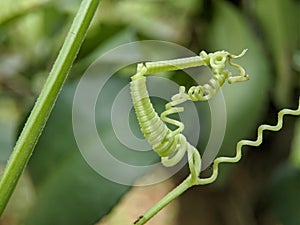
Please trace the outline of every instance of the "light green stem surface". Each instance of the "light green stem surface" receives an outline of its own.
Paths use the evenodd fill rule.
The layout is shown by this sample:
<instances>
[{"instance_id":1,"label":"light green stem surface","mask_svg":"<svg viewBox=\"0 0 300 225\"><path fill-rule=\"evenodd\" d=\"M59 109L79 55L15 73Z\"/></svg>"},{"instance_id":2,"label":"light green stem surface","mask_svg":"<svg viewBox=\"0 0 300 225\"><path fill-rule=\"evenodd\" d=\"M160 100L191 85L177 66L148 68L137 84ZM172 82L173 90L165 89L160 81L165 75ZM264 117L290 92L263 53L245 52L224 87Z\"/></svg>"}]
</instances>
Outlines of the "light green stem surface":
<instances>
[{"instance_id":1,"label":"light green stem surface","mask_svg":"<svg viewBox=\"0 0 300 225\"><path fill-rule=\"evenodd\" d=\"M47 80L23 129L7 164L0 181L0 216L1 216L28 161L31 155L50 114L68 73L84 39L86 33L97 8L100 0L83 0L71 26L60 52L55 62Z\"/></svg>"},{"instance_id":2,"label":"light green stem surface","mask_svg":"<svg viewBox=\"0 0 300 225\"><path fill-rule=\"evenodd\" d=\"M182 194L183 193L189 188L193 186L194 184L192 176L190 175L179 185L165 196L151 208L132 225L142 225L146 223L148 221L154 216L162 209L172 201Z\"/></svg>"},{"instance_id":3,"label":"light green stem surface","mask_svg":"<svg viewBox=\"0 0 300 225\"><path fill-rule=\"evenodd\" d=\"M159 212L163 208L189 188L195 185L203 185L211 183L215 181L218 175L219 164L224 163L236 163L241 159L242 155L242 147L246 145L248 146L252 146L256 147L260 145L263 141L263 131L267 130L270 131L279 131L283 126L283 119L285 115L291 115L300 116L300 96L298 102L298 108L294 110L289 109L285 109L281 110L278 114L278 119L276 125L269 125L263 124L258 127L257 135L257 139L254 141L246 140L242 140L237 143L236 150L236 155L233 157L219 157L214 160L213 167L213 172L210 177L206 178L193 177L190 175L178 186L170 192L162 199L151 208L133 224L136 225L143 225Z\"/></svg>"}]
</instances>

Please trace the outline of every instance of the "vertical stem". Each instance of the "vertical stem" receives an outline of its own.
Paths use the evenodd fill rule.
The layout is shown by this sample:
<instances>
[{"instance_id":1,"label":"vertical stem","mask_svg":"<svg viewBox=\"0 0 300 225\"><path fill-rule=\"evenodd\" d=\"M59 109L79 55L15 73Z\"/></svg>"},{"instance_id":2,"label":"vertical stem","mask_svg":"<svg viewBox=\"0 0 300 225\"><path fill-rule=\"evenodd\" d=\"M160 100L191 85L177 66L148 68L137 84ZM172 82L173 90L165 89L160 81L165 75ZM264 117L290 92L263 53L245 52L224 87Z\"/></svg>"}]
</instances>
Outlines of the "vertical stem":
<instances>
[{"instance_id":1,"label":"vertical stem","mask_svg":"<svg viewBox=\"0 0 300 225\"><path fill-rule=\"evenodd\" d=\"M75 17L59 54L55 62L47 80L23 129L7 164L0 181L0 216L1 216L10 198L21 175L31 155L50 114L64 82L83 41L86 33L97 8L100 0L83 0Z\"/></svg>"}]
</instances>

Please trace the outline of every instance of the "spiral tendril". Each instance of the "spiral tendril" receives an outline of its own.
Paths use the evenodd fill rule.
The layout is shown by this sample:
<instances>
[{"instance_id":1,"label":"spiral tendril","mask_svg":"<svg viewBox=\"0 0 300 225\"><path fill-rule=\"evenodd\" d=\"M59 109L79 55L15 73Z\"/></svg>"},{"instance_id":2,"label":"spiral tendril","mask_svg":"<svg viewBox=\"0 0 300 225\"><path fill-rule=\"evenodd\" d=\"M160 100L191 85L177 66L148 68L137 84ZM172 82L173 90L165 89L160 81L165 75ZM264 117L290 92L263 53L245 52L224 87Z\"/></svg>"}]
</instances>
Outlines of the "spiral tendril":
<instances>
[{"instance_id":1,"label":"spiral tendril","mask_svg":"<svg viewBox=\"0 0 300 225\"><path fill-rule=\"evenodd\" d=\"M141 225L145 223L161 209L186 190L191 186L208 184L214 182L218 176L219 164L224 163L236 163L242 158L242 146L259 146L263 140L263 133L265 130L272 131L279 131L283 125L283 117L286 115L300 115L300 96L298 102L298 107L296 110L288 109L281 110L278 114L277 125L268 125L264 124L258 127L257 134L257 138L255 141L247 140L242 140L237 143L235 156L231 157L217 157L213 163L213 170L211 176L207 178L200 178L201 162L201 157L197 149L188 142L186 138L182 133L184 129L184 124L180 121L167 117L175 113L183 112L185 108L177 106L189 100L194 101L204 101L208 100L214 96L225 82L227 80L229 84L237 82L247 81L249 78L244 69L239 65L231 62L231 59L235 59L244 55L247 50L244 50L241 54L236 56L224 51L220 51L208 54L202 50L199 56L181 59L163 61L159 62L148 62L139 64L137 68L137 73L133 76L130 84L133 103L140 126L143 133L148 142L153 146L153 150L157 152L161 157L162 164L168 167L176 165L184 156L187 152L190 174L184 181L157 203L157 205L148 210L145 214L135 221L134 224ZM174 95L169 103L165 104L165 110L160 117L156 113L150 100L146 85L146 80L145 75L156 72L168 71L188 68L202 65L209 66L213 73L213 76L206 85L192 86L186 94L184 85L179 87L179 93ZM231 72L225 69L226 60L232 66L239 70L239 75L233 77ZM166 123L174 125L178 128L172 131L167 127Z\"/></svg>"},{"instance_id":2,"label":"spiral tendril","mask_svg":"<svg viewBox=\"0 0 300 225\"><path fill-rule=\"evenodd\" d=\"M187 151L188 160L191 176L195 179L199 176L201 168L201 157L197 149L188 142L186 138L182 133L184 129L184 124L180 121L167 117L175 113L183 112L185 108L176 106L188 100L197 101L205 101L210 99L213 95L217 93L221 86L225 83L226 79L235 78L234 82L248 80L248 77L242 67L236 64L230 62L231 59L241 57L245 52L244 50L240 55L236 56L224 51L220 51L208 54L202 50L199 56L165 61L140 63L137 67L137 73L133 76L130 85L133 103L142 132L147 140L153 148L153 150L159 154L163 165L169 167L176 165L184 156ZM175 95L171 98L171 102L167 103L165 107L165 111L160 116L156 113L150 100L146 85L146 80L145 75L149 73L182 69L202 65L209 66L214 74L207 84L191 87L186 94L184 86L180 86L179 93ZM240 70L240 75L232 77L230 72L225 68L227 60L231 66L232 65ZM166 123L179 127L173 131L167 127Z\"/></svg>"},{"instance_id":3,"label":"spiral tendril","mask_svg":"<svg viewBox=\"0 0 300 225\"><path fill-rule=\"evenodd\" d=\"M298 103L298 108L294 110L288 109L282 109L278 114L277 124L275 125L268 125L264 124L259 126L257 132L257 138L255 141L247 140L242 140L237 143L236 150L236 155L233 157L219 157L214 160L213 165L213 170L212 175L208 178L199 178L195 184L198 185L202 184L200 185L211 183L215 181L218 175L219 165L221 163L235 163L239 161L241 159L242 155L242 147L245 146L251 146L256 147L260 145L263 141L263 132L266 131L278 131L282 129L283 125L283 117L286 115L300 115L300 98L299 96Z\"/></svg>"}]
</instances>

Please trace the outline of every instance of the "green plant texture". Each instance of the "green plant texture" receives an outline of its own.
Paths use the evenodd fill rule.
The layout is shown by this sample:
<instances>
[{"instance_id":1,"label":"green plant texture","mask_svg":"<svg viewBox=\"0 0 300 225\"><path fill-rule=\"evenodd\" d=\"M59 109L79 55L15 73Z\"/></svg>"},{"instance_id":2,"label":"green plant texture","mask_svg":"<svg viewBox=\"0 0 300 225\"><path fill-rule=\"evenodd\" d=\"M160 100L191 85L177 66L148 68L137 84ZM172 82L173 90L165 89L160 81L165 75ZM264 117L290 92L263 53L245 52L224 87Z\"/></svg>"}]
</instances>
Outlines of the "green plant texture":
<instances>
[{"instance_id":1,"label":"green plant texture","mask_svg":"<svg viewBox=\"0 0 300 225\"><path fill-rule=\"evenodd\" d=\"M300 96L298 102L298 109L294 110L286 109L281 110L278 114L277 124L273 126L269 125L263 125L259 126L256 141L242 140L237 143L236 154L234 157L217 157L213 163L213 170L211 176L207 178L200 178L201 164L201 157L197 149L190 144L182 133L184 126L183 122L168 118L169 115L185 111L183 107L174 107L189 100L194 101L207 101L217 92L227 79L229 84L237 82L247 81L249 77L241 66L231 62L230 59L234 58L238 58L244 55L246 51L237 56L231 55L230 53L223 51L208 54L202 51L199 56L187 58L156 62L142 63L138 65L136 74L132 76L131 87L131 94L137 117L143 133L148 142L153 146L153 150L160 155L162 164L167 167L175 166L183 157L187 152L190 174L185 180L142 216L140 216L133 224L143 225L163 208L189 188L196 185L202 185L214 182L218 176L219 168L219 163L235 163L241 160L242 154L242 147L246 145L257 147L263 142L263 131L267 130L272 131L278 131L283 127L283 115L300 115ZM208 84L197 86L192 86L185 94L185 87L180 85L179 93L171 97L172 101L165 106L165 110L159 118L150 100L146 85L146 80L145 75L157 72L172 70L177 70L192 67L203 66L201 65L209 66L213 72L213 78L211 78ZM236 76L232 76L230 72L225 69L225 64L228 59L229 64L236 67L241 73ZM172 131L164 123L171 124L178 128Z\"/></svg>"},{"instance_id":2,"label":"green plant texture","mask_svg":"<svg viewBox=\"0 0 300 225\"><path fill-rule=\"evenodd\" d=\"M278 114L278 120L276 125L269 125L263 124L258 127L257 138L255 141L246 140L242 140L237 143L236 151L236 155L233 157L219 157L214 160L213 165L213 170L212 175L208 178L202 179L197 177L200 175L192 171L199 170L200 164L195 162L196 160L200 160L200 158L193 159L194 163L190 163L193 160L189 160L189 164L191 170L191 174L179 185L175 189L170 192L160 201L143 215L138 218L134 223L138 225L143 225L154 216L168 204L179 196L189 188L195 185L202 185L211 183L215 181L218 176L219 164L222 163L235 163L241 160L242 154L242 146L251 146L256 147L262 144L263 140L263 131L279 131L283 126L283 117L286 115L291 115L300 116L300 97L298 103L298 107L296 110L286 109L281 110Z\"/></svg>"},{"instance_id":3,"label":"green plant texture","mask_svg":"<svg viewBox=\"0 0 300 225\"><path fill-rule=\"evenodd\" d=\"M272 225L276 224L299 225L300 167L300 122L299 115L300 68L299 1L295 0L171 0L160 1L110 0L95 1L25 0L14 1L0 0L0 205L0 225L53 225L92 225L147 224L197 225L242 224ZM128 87L128 100L123 104L132 107L128 120L132 132L138 139L145 139L130 98L129 86L137 64L126 67L113 75L102 90L95 107L95 125L103 143L117 159L136 165L153 164L162 161L167 166L174 165L183 154L204 159L205 149L209 141L212 122L219 124L219 117L213 121L209 105L217 91L223 93L226 110L226 132L214 164L199 174L200 161L192 161L166 181L170 186L164 186L165 182L149 186L132 187L114 183L101 176L90 167L82 156L74 138L72 119L72 107L77 85L88 67L101 55L123 44L145 40L157 40L175 43L198 54L203 49L210 54L200 55L192 62L183 57L177 59L180 65L170 66L171 52L151 49L160 53L160 58L152 62L144 62L148 69L143 78L135 80L139 84L147 79L147 89L151 95L151 85L161 87L159 83L152 82L150 72L157 78L165 78L183 88L165 92L170 94L168 100L150 97L149 101L158 117L169 128L169 133L181 138L182 143L190 143L195 126L200 129L199 141L190 146L187 153L183 151L174 158L162 158L174 153L175 149L150 145L146 156L139 154L120 142L111 123L111 110L120 90ZM233 54L239 54L244 48L249 50L240 58L227 58L227 67L234 77L243 71L229 65L228 60L242 66L250 80L231 85L227 84L229 75L222 73L227 79L216 78L207 61L200 67L198 59L225 50ZM199 126L192 120L181 122L178 118L189 113L189 104L193 104L199 116ZM139 171L136 186L139 180L160 174ZM201 71L194 81L181 70L185 68L189 71ZM113 64L123 60L117 56L106 63ZM197 93L202 102L192 102ZM210 87L197 86L195 80ZM88 112L83 108L81 116L86 117ZM157 60L168 64L158 66ZM87 131L85 138L89 140L90 136ZM84 126L84 120L77 123ZM185 103L178 105L185 98Z\"/></svg>"},{"instance_id":4,"label":"green plant texture","mask_svg":"<svg viewBox=\"0 0 300 225\"><path fill-rule=\"evenodd\" d=\"M13 191L32 153L40 135L44 127L52 109L69 71L82 43L90 23L97 8L99 1L83 1L63 45L61 50L45 84L41 92L20 135L0 180L0 215L2 214Z\"/></svg>"}]
</instances>

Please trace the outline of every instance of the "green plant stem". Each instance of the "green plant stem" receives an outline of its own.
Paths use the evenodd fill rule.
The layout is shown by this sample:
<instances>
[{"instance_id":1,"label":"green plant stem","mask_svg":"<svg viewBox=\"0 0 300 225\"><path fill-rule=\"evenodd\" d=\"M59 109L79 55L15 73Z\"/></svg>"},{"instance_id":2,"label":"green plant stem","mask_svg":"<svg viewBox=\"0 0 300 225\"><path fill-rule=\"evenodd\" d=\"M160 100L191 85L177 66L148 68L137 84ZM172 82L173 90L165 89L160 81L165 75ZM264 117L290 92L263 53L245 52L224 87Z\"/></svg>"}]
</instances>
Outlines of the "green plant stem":
<instances>
[{"instance_id":1,"label":"green plant stem","mask_svg":"<svg viewBox=\"0 0 300 225\"><path fill-rule=\"evenodd\" d=\"M0 181L0 216L1 216L28 161L31 155L50 114L68 73L84 39L86 33L97 8L100 0L83 0L71 26L60 52L55 62L47 80L23 129L7 164Z\"/></svg>"},{"instance_id":2,"label":"green plant stem","mask_svg":"<svg viewBox=\"0 0 300 225\"><path fill-rule=\"evenodd\" d=\"M195 185L203 185L208 184L214 182L218 175L218 165L221 163L234 163L238 162L241 158L242 154L242 147L246 145L256 147L260 145L263 141L263 131L267 130L270 131L278 131L282 128L283 124L283 117L286 115L293 115L300 116L300 96L298 102L298 108L294 110L288 109L282 109L278 114L278 119L276 125L269 125L263 124L258 127L257 139L254 141L246 140L242 140L237 143L236 151L236 155L233 157L219 157L214 160L213 169L213 173L209 178L205 178L193 177L190 175L178 186L170 192L167 195L151 208L132 225L143 225L159 212L163 208L172 201L179 196L189 188Z\"/></svg>"},{"instance_id":3,"label":"green plant stem","mask_svg":"<svg viewBox=\"0 0 300 225\"><path fill-rule=\"evenodd\" d=\"M151 208L132 225L142 225L146 223L148 221L154 216L163 208L176 198L179 196L189 188L193 186L195 182L191 175L190 175L180 184L174 189L165 196L157 203Z\"/></svg>"}]
</instances>

